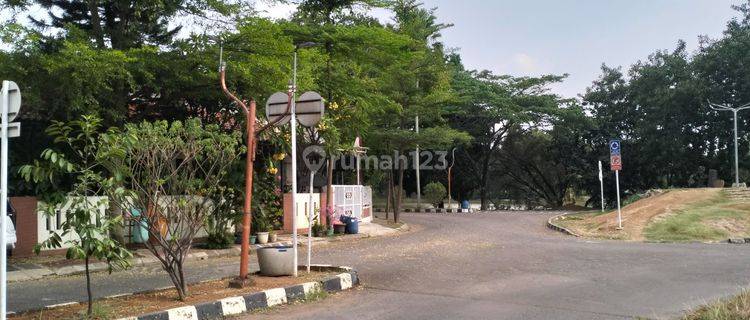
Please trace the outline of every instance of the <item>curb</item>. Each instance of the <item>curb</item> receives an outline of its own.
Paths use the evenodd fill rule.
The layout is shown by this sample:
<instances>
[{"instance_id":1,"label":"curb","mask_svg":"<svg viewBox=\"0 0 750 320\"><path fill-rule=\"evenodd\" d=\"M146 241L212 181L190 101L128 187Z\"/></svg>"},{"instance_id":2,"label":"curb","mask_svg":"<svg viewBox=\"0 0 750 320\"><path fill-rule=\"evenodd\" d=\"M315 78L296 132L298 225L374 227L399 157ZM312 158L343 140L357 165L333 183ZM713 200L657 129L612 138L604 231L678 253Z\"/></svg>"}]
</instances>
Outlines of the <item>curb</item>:
<instances>
[{"instance_id":1,"label":"curb","mask_svg":"<svg viewBox=\"0 0 750 320\"><path fill-rule=\"evenodd\" d=\"M337 292L347 290L359 284L359 278L356 270L343 266L338 267L329 265L311 265L311 270L318 271L343 271L337 275L328 277L318 282L308 282L281 288L274 288L239 296L225 298L210 302L206 302L194 305L180 307L133 317L121 318L117 320L199 320L218 319L241 314L255 310L289 303L303 299L309 294L323 291L330 292ZM307 266L300 266L301 269Z\"/></svg>"},{"instance_id":2,"label":"curb","mask_svg":"<svg viewBox=\"0 0 750 320\"><path fill-rule=\"evenodd\" d=\"M54 268L50 268L46 267L13 271L8 272L8 283L36 280L51 276L67 276L85 274L85 265L80 264ZM238 256L240 252L239 246L225 249L200 251L188 254L185 261L198 261L205 260L209 258L217 258ZM131 259L132 267L142 267L160 263L158 259L152 256L136 256ZM108 270L107 264L103 262L90 263L89 268L91 272L99 272ZM255 249L272 246L286 245L290 246L293 244L289 241L282 241L278 242L263 244L252 244L251 247Z\"/></svg>"},{"instance_id":3,"label":"curb","mask_svg":"<svg viewBox=\"0 0 750 320\"><path fill-rule=\"evenodd\" d=\"M553 222L554 221L566 215L570 214L572 213L564 213L562 214L556 215L548 219L547 223L547 227L553 230L557 231L573 236L577 237L581 237L580 235L564 227L558 225Z\"/></svg>"},{"instance_id":4,"label":"curb","mask_svg":"<svg viewBox=\"0 0 750 320\"><path fill-rule=\"evenodd\" d=\"M415 210L417 209L411 209L407 208L402 210L402 213L475 213L480 211L472 209L454 209L434 208L425 208L420 211ZM375 208L375 212L381 213L385 211L381 208Z\"/></svg>"}]
</instances>

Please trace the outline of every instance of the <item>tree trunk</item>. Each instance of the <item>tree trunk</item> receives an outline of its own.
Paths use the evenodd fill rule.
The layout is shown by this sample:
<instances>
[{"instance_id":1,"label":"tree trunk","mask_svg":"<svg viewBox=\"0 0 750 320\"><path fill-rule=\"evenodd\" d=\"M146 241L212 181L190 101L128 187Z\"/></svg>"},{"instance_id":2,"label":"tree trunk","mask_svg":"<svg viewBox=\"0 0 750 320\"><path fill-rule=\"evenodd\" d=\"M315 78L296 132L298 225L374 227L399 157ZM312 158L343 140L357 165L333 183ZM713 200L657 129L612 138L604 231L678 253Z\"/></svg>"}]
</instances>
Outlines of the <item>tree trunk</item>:
<instances>
[{"instance_id":1,"label":"tree trunk","mask_svg":"<svg viewBox=\"0 0 750 320\"><path fill-rule=\"evenodd\" d=\"M403 192L404 172L404 166L400 166L399 169L399 186L397 202L395 206L393 207L395 208L394 215L394 222L398 223L399 221L400 212L402 203Z\"/></svg>"},{"instance_id":2,"label":"tree trunk","mask_svg":"<svg viewBox=\"0 0 750 320\"><path fill-rule=\"evenodd\" d=\"M85 271L86 277L87 299L88 304L87 309L87 315L91 316L92 312L92 305L93 303L91 286L89 265L90 259L90 258L88 254L86 254L85 259Z\"/></svg>"},{"instance_id":3,"label":"tree trunk","mask_svg":"<svg viewBox=\"0 0 750 320\"><path fill-rule=\"evenodd\" d=\"M326 199L325 204L326 212L325 212L327 228L331 228L333 224L333 215L332 201L333 203L332 195L333 173L333 156L331 155L328 160L327 177ZM331 214L331 216L328 215Z\"/></svg>"},{"instance_id":4,"label":"tree trunk","mask_svg":"<svg viewBox=\"0 0 750 320\"><path fill-rule=\"evenodd\" d=\"M486 157L482 165L482 173L480 190L480 194L481 210L487 210L488 197L487 190L488 186L489 168L489 164L492 153L491 151Z\"/></svg>"},{"instance_id":5,"label":"tree trunk","mask_svg":"<svg viewBox=\"0 0 750 320\"><path fill-rule=\"evenodd\" d=\"M100 49L104 49L105 47L103 32L101 26L101 22L98 5L98 0L88 0L88 8L89 10L92 28L97 46Z\"/></svg>"},{"instance_id":6,"label":"tree trunk","mask_svg":"<svg viewBox=\"0 0 750 320\"><path fill-rule=\"evenodd\" d=\"M392 170L389 170L388 175L387 196L386 206L385 211L385 219L387 220L389 217L389 212L391 208L393 185L393 179Z\"/></svg>"}]
</instances>

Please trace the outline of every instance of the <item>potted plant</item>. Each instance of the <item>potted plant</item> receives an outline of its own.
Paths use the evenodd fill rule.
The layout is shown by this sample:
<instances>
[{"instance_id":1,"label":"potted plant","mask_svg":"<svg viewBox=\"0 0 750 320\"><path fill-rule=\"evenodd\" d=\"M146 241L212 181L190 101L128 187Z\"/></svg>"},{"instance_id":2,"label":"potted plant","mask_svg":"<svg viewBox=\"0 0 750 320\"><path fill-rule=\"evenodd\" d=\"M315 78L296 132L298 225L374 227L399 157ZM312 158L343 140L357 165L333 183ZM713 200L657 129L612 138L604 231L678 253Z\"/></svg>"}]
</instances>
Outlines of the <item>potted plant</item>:
<instances>
[{"instance_id":1,"label":"potted plant","mask_svg":"<svg viewBox=\"0 0 750 320\"><path fill-rule=\"evenodd\" d=\"M250 238L250 244L255 244L256 242L256 235L251 235Z\"/></svg>"},{"instance_id":2,"label":"potted plant","mask_svg":"<svg viewBox=\"0 0 750 320\"><path fill-rule=\"evenodd\" d=\"M318 237L322 236L322 234L323 228L321 224L316 221L312 227L312 232L313 236Z\"/></svg>"},{"instance_id":3,"label":"potted plant","mask_svg":"<svg viewBox=\"0 0 750 320\"><path fill-rule=\"evenodd\" d=\"M277 234L275 230L272 229L274 228L269 228L269 242L271 242L272 243L277 241Z\"/></svg>"}]
</instances>

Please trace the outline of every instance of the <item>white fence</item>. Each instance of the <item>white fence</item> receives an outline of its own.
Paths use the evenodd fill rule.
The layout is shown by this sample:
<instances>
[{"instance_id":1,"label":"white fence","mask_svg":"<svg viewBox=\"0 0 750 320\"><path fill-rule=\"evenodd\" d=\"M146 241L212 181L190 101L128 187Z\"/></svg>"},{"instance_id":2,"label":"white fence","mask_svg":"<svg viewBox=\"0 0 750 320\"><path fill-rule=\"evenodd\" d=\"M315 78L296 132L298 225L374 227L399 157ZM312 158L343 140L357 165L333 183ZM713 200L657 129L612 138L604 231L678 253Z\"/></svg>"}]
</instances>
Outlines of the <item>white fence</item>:
<instances>
[{"instance_id":1,"label":"white fence","mask_svg":"<svg viewBox=\"0 0 750 320\"><path fill-rule=\"evenodd\" d=\"M37 214L37 243L41 243L47 240L55 232L62 235L62 225L66 220L66 216L74 202L72 198L64 204L55 209L53 214L49 215L42 210L43 203L39 202ZM92 217L92 222L94 222L107 214L107 210L109 209L108 202L106 197L85 197L86 204L92 207L96 207L97 215ZM133 234L138 231L136 228L137 223L131 220L126 220L121 230L117 230L114 232L122 234L126 243L131 243ZM66 249L71 246L69 242L79 240L78 235L71 232L61 238L61 249ZM199 238L207 236L205 229L201 228L194 237ZM301 211L305 227L307 224L307 219L304 211ZM139 210L142 215L145 210ZM174 229L174 224L169 228ZM165 201L167 197L162 197ZM43 250L52 250L44 248ZM210 201L207 205L211 205ZM307 196L304 200L307 201Z\"/></svg>"},{"instance_id":2,"label":"white fence","mask_svg":"<svg viewBox=\"0 0 750 320\"><path fill-rule=\"evenodd\" d=\"M37 243L41 243L47 240L54 233L62 234L61 226L66 219L66 215L74 201L71 199L65 203L65 204L54 210L54 214L48 215L40 209L37 213ZM107 210L106 197L85 197L85 203L81 205L89 205L97 208L97 215L92 217L92 222L94 222L105 215ZM61 238L62 249L70 247L69 241L74 241L80 238L74 233L69 233ZM42 207L41 202L38 207ZM45 248L44 248L41 250L50 250Z\"/></svg>"},{"instance_id":3,"label":"white fence","mask_svg":"<svg viewBox=\"0 0 750 320\"><path fill-rule=\"evenodd\" d=\"M311 204L310 199L310 193L298 193L295 198L296 206L296 221L298 229L305 229L309 227L308 211ZM312 193L313 218L320 223L319 214L321 205L320 202L320 193Z\"/></svg>"}]
</instances>

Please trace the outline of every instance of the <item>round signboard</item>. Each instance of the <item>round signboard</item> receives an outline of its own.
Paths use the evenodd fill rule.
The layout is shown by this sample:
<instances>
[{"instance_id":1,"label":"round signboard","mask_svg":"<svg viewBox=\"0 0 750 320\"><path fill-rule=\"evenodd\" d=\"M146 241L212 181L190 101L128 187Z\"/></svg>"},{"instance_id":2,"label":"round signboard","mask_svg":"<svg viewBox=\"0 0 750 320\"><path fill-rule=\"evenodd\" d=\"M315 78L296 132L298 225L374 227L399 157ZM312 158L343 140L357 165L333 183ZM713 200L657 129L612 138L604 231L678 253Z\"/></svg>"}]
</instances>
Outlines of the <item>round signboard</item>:
<instances>
[{"instance_id":1,"label":"round signboard","mask_svg":"<svg viewBox=\"0 0 750 320\"><path fill-rule=\"evenodd\" d=\"M300 123L305 126L310 127L315 126L321 119L324 113L324 103L320 93L309 91L311 92L306 92L301 95L296 103L296 114Z\"/></svg>"},{"instance_id":2,"label":"round signboard","mask_svg":"<svg viewBox=\"0 0 750 320\"><path fill-rule=\"evenodd\" d=\"M288 97L287 93L281 92L276 92L269 97L266 103L266 116L269 122L270 123L275 121L279 118L282 119L274 124L276 125L283 125L290 121L290 115L291 109L287 113L288 103Z\"/></svg>"}]
</instances>

